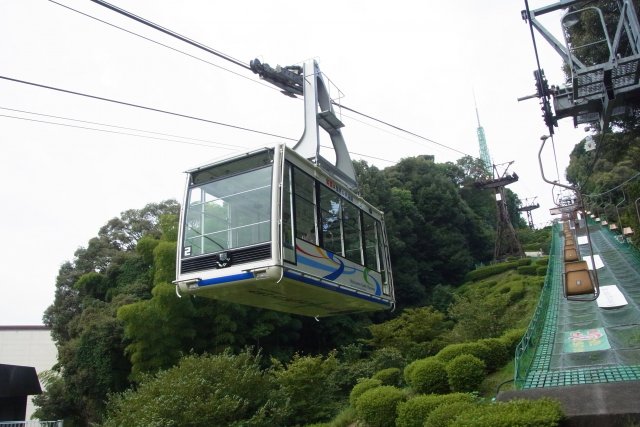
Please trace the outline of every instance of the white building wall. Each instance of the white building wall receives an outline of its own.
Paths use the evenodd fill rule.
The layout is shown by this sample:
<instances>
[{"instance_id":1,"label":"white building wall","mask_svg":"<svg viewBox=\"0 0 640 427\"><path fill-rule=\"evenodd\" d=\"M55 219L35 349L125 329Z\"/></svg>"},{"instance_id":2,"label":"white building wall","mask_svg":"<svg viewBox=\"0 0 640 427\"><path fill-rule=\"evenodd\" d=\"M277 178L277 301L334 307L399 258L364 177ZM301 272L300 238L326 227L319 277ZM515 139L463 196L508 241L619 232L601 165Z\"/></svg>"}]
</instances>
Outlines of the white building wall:
<instances>
[{"instance_id":1,"label":"white building wall","mask_svg":"<svg viewBox=\"0 0 640 427\"><path fill-rule=\"evenodd\" d=\"M57 361L57 351L54 343L51 337L50 329L44 326L0 326L0 363L4 364L26 366L34 367L39 376L44 371L49 370L54 366ZM35 409L30 398L28 398L26 414L26 419L29 420ZM44 385L41 380L41 387L44 392Z\"/></svg>"}]
</instances>

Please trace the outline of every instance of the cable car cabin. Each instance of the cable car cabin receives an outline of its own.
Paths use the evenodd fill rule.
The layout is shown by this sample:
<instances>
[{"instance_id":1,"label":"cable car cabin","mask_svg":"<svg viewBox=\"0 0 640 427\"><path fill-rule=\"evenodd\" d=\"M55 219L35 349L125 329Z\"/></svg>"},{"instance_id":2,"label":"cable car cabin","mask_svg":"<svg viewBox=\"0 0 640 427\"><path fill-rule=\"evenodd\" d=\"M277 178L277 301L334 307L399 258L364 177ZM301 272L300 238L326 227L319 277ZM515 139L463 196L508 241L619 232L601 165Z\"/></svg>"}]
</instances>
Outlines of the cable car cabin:
<instances>
[{"instance_id":1,"label":"cable car cabin","mask_svg":"<svg viewBox=\"0 0 640 427\"><path fill-rule=\"evenodd\" d=\"M218 162L189 171L186 195L182 209L176 284L179 292L284 312L315 317L388 309L395 306L387 240L382 213L354 193L334 177L282 144Z\"/></svg>"}]
</instances>

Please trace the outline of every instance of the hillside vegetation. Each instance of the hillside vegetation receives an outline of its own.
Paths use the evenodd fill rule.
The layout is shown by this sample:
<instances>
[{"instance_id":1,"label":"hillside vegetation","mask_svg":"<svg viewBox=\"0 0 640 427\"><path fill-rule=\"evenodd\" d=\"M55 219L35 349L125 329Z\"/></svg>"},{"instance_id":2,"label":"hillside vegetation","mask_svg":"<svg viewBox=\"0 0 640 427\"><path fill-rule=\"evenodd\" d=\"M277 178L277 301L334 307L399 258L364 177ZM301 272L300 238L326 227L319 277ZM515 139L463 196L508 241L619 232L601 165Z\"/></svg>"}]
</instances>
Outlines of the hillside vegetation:
<instances>
[{"instance_id":1,"label":"hillside vegetation","mask_svg":"<svg viewBox=\"0 0 640 427\"><path fill-rule=\"evenodd\" d=\"M467 158L455 163L438 164L426 156L408 159L382 171L365 163L356 163L363 196L385 211L398 301L397 311L325 318L318 322L313 319L201 298L176 298L174 285L178 203L167 201L123 212L121 217L110 220L87 245L76 252L73 261L63 264L57 277L55 300L45 314L45 323L50 326L59 352L58 367L46 377L46 392L35 399L39 419L64 419L67 426L106 425L303 425L340 418L367 420L364 396L370 393L394 397L397 404L428 392L411 373L416 364L435 363L444 368L438 392L469 391L460 386L473 374L475 390L481 390L487 373L498 372L509 359L536 302L543 281L544 267L522 260L500 265L490 265L471 272L472 267L488 263L493 245L495 207L492 193L471 188L478 165ZM475 371L466 373L455 367L477 366ZM517 207L517 196L510 194L510 203ZM365 392L363 384L379 384ZM363 391L361 398L352 397L355 390Z\"/></svg>"}]
</instances>

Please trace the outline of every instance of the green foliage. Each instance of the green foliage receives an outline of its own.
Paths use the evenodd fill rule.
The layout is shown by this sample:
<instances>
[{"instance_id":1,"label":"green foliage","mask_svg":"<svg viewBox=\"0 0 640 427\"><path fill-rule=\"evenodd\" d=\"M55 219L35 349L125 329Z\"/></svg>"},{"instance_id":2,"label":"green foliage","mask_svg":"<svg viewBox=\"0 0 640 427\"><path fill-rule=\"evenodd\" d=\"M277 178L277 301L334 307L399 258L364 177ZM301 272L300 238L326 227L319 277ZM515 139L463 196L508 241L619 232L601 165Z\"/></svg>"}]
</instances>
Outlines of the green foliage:
<instances>
[{"instance_id":1,"label":"green foliage","mask_svg":"<svg viewBox=\"0 0 640 427\"><path fill-rule=\"evenodd\" d=\"M537 259L534 263L535 265L540 266L548 266L549 261L549 257L542 257L544 258Z\"/></svg>"},{"instance_id":2,"label":"green foliage","mask_svg":"<svg viewBox=\"0 0 640 427\"><path fill-rule=\"evenodd\" d=\"M452 393L443 395L431 394L425 395L423 394L414 396L406 401L398 404L396 424L397 427L422 427L429 416L435 409L443 405L448 405L456 403L471 403L475 401L475 396L465 393Z\"/></svg>"},{"instance_id":3,"label":"green foliage","mask_svg":"<svg viewBox=\"0 0 640 427\"><path fill-rule=\"evenodd\" d=\"M418 393L447 393L449 388L445 363L435 357L428 357L430 358L420 359L411 363L405 370L405 381L409 384L412 389Z\"/></svg>"},{"instance_id":4,"label":"green foliage","mask_svg":"<svg viewBox=\"0 0 640 427\"><path fill-rule=\"evenodd\" d=\"M481 357L477 356L485 363L488 372L492 372L507 363L511 356L504 341L498 338L490 338L479 340L478 343L484 345L487 350Z\"/></svg>"},{"instance_id":5,"label":"green foliage","mask_svg":"<svg viewBox=\"0 0 640 427\"><path fill-rule=\"evenodd\" d=\"M382 381L380 379L368 378L363 378L354 386L349 396L349 402L354 408L358 398L365 392L373 388L379 387L383 385Z\"/></svg>"},{"instance_id":6,"label":"green foliage","mask_svg":"<svg viewBox=\"0 0 640 427\"><path fill-rule=\"evenodd\" d=\"M389 385L398 386L402 385L402 371L398 368L386 368L375 373L372 378L377 379L381 381L383 385Z\"/></svg>"},{"instance_id":7,"label":"green foliage","mask_svg":"<svg viewBox=\"0 0 640 427\"><path fill-rule=\"evenodd\" d=\"M409 359L415 359L433 354L439 350L443 344L442 335L450 328L450 324L446 321L443 313L437 311L430 307L410 309L404 310L400 316L386 322L369 326L372 338L367 342L375 348L396 348Z\"/></svg>"},{"instance_id":8,"label":"green foliage","mask_svg":"<svg viewBox=\"0 0 640 427\"><path fill-rule=\"evenodd\" d=\"M473 355L481 359L484 359L489 351L487 345L479 341L474 342L458 343L449 345L441 350L436 356L436 357L444 362L448 362L461 355L466 354Z\"/></svg>"},{"instance_id":9,"label":"green foliage","mask_svg":"<svg viewBox=\"0 0 640 427\"><path fill-rule=\"evenodd\" d=\"M279 406L269 399L275 387L272 377L260 368L261 358L247 351L238 355L227 353L219 355L189 356L182 359L178 365L142 381L136 390L130 390L110 397L105 426L164 426L203 425L237 426L242 425L262 426L277 425L283 421L285 414Z\"/></svg>"},{"instance_id":10,"label":"green foliage","mask_svg":"<svg viewBox=\"0 0 640 427\"><path fill-rule=\"evenodd\" d=\"M482 405L464 412L454 419L450 426L457 427L555 427L560 425L563 415L559 402L546 398L538 400L515 400L503 403L501 402L489 405Z\"/></svg>"},{"instance_id":11,"label":"green foliage","mask_svg":"<svg viewBox=\"0 0 640 427\"><path fill-rule=\"evenodd\" d=\"M548 268L545 266L543 267L538 267L536 270L536 275L544 277L546 276Z\"/></svg>"},{"instance_id":12,"label":"green foliage","mask_svg":"<svg viewBox=\"0 0 640 427\"><path fill-rule=\"evenodd\" d=\"M508 262L500 263L478 268L474 270L469 272L465 277L465 281L478 281L501 273L518 267L518 261L512 261Z\"/></svg>"},{"instance_id":13,"label":"green foliage","mask_svg":"<svg viewBox=\"0 0 640 427\"><path fill-rule=\"evenodd\" d=\"M525 275L533 275L531 276L537 275L537 273L538 267L534 265L528 265L524 266L519 266L516 271L520 274Z\"/></svg>"},{"instance_id":14,"label":"green foliage","mask_svg":"<svg viewBox=\"0 0 640 427\"><path fill-rule=\"evenodd\" d=\"M477 404L469 402L455 402L441 405L433 410L429 415L424 424L424 427L446 427L461 414L477 407Z\"/></svg>"},{"instance_id":15,"label":"green foliage","mask_svg":"<svg viewBox=\"0 0 640 427\"><path fill-rule=\"evenodd\" d=\"M520 342L526 331L526 328L522 328L518 329L511 329L505 332L499 339L505 344L507 351L510 355L513 355L518 344Z\"/></svg>"},{"instance_id":16,"label":"green foliage","mask_svg":"<svg viewBox=\"0 0 640 427\"><path fill-rule=\"evenodd\" d=\"M287 401L287 418L288 424L303 424L309 422L315 422L324 421L336 414L338 409L337 398L338 389L330 379L338 364L335 354L331 354L325 358L321 356L301 356L296 354L286 366L280 365L273 371L275 380L279 386L276 395L280 401Z\"/></svg>"},{"instance_id":17,"label":"green foliage","mask_svg":"<svg viewBox=\"0 0 640 427\"><path fill-rule=\"evenodd\" d=\"M396 409L399 403L405 400L406 397L404 391L392 386L381 386L366 391L357 399L355 407L358 418L365 422L368 427L395 427Z\"/></svg>"},{"instance_id":18,"label":"green foliage","mask_svg":"<svg viewBox=\"0 0 640 427\"><path fill-rule=\"evenodd\" d=\"M446 369L449 385L452 390L458 392L468 392L477 391L479 387L486 375L485 363L474 355L464 354L453 359L446 365Z\"/></svg>"}]
</instances>

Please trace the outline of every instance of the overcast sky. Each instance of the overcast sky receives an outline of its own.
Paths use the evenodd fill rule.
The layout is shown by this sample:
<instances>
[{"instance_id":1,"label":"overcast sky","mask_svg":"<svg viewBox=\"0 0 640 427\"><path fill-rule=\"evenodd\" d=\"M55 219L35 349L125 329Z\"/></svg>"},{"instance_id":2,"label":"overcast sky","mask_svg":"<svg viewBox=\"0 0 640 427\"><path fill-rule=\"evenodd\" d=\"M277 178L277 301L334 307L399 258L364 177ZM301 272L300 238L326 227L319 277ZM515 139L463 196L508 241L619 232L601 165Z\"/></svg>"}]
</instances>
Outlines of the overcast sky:
<instances>
[{"instance_id":1,"label":"overcast sky","mask_svg":"<svg viewBox=\"0 0 640 427\"><path fill-rule=\"evenodd\" d=\"M535 60L528 26L520 17L525 2L516 0L435 2L400 1L230 1L112 0L114 4L246 63L255 58L272 65L294 65L313 57L344 96L344 105L458 150L449 150L347 112L343 116L345 141L354 159L362 158L382 169L407 156L433 154L437 162L454 161L464 153L479 156L474 92L493 163L514 162L509 172L517 172L521 180L510 187L522 200L536 196L541 208L533 212L534 222L542 225L550 219L551 189L541 181L537 163L540 136L547 133L536 99L518 103L516 98L533 93ZM0 195L2 202L0 265L0 325L41 324L43 311L53 302L57 270L106 223L123 211L170 198L181 200L187 169L234 152L283 140L277 138L62 93L0 78ZM0 76L133 103L296 139L303 131L303 102L283 96L251 72L128 19L87 0L60 0L61 4L184 52L177 52L45 0L1 0L0 5ZM572 148L586 134L566 118L556 131L555 142L561 176ZM550 83L562 83L559 57L538 37L542 63ZM554 158L546 155L547 175L556 178ZM531 0L532 9L551 2ZM548 17L548 26L558 17Z\"/></svg>"}]
</instances>

